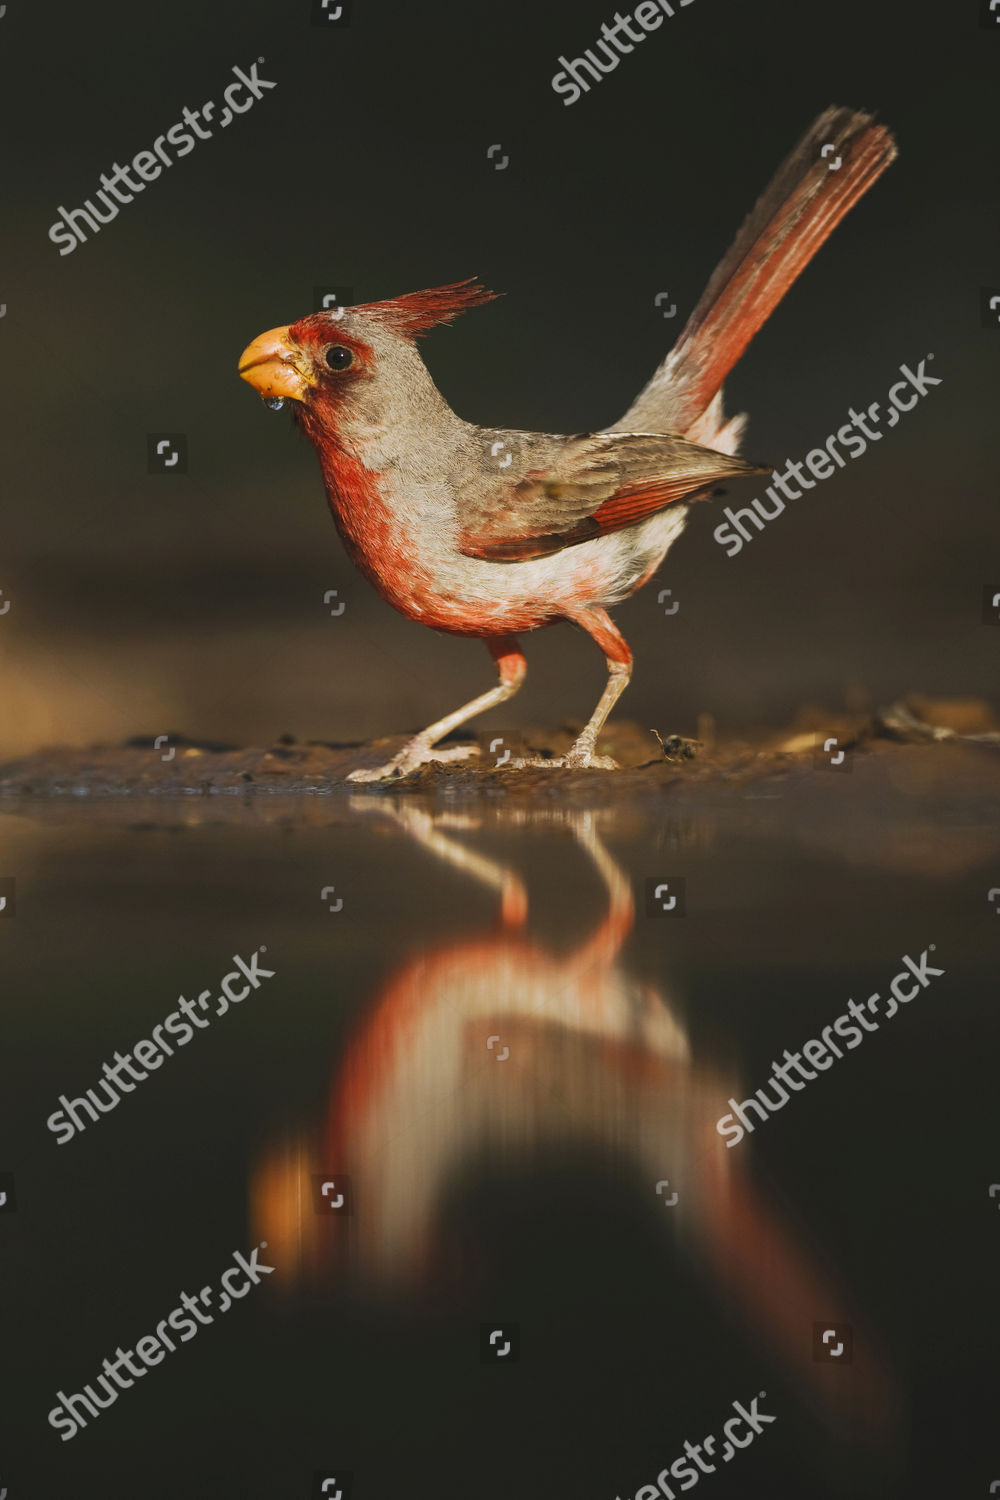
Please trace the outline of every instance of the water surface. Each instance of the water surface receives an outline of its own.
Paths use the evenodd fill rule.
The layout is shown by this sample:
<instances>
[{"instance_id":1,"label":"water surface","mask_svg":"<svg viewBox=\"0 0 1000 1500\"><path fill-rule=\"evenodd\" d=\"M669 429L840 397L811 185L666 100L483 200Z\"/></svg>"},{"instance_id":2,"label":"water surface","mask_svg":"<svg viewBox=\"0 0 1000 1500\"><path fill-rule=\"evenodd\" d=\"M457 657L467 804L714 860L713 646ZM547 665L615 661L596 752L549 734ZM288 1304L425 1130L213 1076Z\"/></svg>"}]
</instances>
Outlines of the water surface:
<instances>
[{"instance_id":1,"label":"water surface","mask_svg":"<svg viewBox=\"0 0 1000 1500\"><path fill-rule=\"evenodd\" d=\"M495 1499L636 1496L682 1454L714 1433L716 1471L699 1474L704 1495L906 1496L985 1493L995 1474L995 1289L1000 1171L994 1115L998 852L996 802L971 780L930 773L917 751L903 770L586 806L402 795L7 803L0 815L0 876L16 878L16 915L0 922L3 987L3 1160L16 1181L17 1210L3 1217L6 1393L1 1479L11 1495L271 1497L327 1494ZM113 1358L265 1240L273 1274L184 1342L67 1442L46 1422L60 1392L80 1393ZM878 990L930 946L943 973L730 1150L715 1124L769 1079L772 1063ZM46 1118L101 1080L101 1064L150 1034L183 996L193 1001L264 944L272 977L202 1028L110 1111L60 1145ZM722 1423L754 1398L775 1421L723 1464ZM851 1336L840 1362L814 1357L827 1324Z\"/></svg>"}]
</instances>

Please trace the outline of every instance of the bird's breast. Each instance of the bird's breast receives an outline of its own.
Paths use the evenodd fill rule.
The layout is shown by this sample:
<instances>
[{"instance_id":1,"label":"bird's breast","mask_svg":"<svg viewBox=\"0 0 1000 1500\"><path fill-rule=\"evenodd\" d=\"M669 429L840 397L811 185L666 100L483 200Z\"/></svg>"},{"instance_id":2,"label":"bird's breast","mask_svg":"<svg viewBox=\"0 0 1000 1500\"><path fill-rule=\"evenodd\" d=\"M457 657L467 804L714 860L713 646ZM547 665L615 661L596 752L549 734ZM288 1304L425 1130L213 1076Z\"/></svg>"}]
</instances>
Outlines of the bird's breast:
<instances>
[{"instance_id":1,"label":"bird's breast","mask_svg":"<svg viewBox=\"0 0 1000 1500\"><path fill-rule=\"evenodd\" d=\"M581 604L613 603L629 595L660 561L669 543L667 537L645 538L645 530L660 531L663 522L599 538L542 558L516 563L495 563L465 556L459 549L460 528L454 496L445 483L404 486L397 470L375 471L353 455L340 450L323 454L321 459L330 509L349 556L387 602L408 618L449 633L479 637L528 631L560 618ZM679 513L668 526L672 533L683 525Z\"/></svg>"},{"instance_id":2,"label":"bird's breast","mask_svg":"<svg viewBox=\"0 0 1000 1500\"><path fill-rule=\"evenodd\" d=\"M367 467L359 458L341 451L323 453L321 460L330 509L346 549L357 567L392 606L411 619L450 633L481 636L533 628L551 613L546 607L516 599L497 574L488 580L472 576L483 567L461 556L457 546L458 530L446 488L429 485L417 492L405 493L393 471L379 473Z\"/></svg>"}]
</instances>

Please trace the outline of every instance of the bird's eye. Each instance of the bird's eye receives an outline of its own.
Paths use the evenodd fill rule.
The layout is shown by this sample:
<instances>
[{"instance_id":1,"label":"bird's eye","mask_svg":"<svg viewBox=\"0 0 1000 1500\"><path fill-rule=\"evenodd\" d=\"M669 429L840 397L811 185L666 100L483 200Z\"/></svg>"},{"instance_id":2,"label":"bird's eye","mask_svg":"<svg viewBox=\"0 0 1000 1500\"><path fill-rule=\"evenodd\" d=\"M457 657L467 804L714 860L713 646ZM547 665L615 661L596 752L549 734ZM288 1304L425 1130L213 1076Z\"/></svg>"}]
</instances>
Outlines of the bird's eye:
<instances>
[{"instance_id":1,"label":"bird's eye","mask_svg":"<svg viewBox=\"0 0 1000 1500\"><path fill-rule=\"evenodd\" d=\"M354 361L353 351L342 345L333 345L325 352L325 359L328 366L335 371L342 371L349 367Z\"/></svg>"}]
</instances>

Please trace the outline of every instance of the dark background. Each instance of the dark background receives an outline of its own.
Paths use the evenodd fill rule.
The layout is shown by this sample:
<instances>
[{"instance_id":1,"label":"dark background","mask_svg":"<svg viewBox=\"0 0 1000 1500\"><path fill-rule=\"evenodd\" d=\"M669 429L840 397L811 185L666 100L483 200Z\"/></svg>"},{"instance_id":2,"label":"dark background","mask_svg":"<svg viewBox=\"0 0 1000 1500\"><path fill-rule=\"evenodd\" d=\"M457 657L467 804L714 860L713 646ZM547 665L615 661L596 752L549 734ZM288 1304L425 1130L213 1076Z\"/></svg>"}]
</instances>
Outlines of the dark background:
<instances>
[{"instance_id":1,"label":"dark background","mask_svg":"<svg viewBox=\"0 0 1000 1500\"><path fill-rule=\"evenodd\" d=\"M839 229L752 347L728 386L729 411L750 410L749 455L798 459L933 351L940 385L863 457L806 494L732 560L712 538L722 505L700 507L655 582L616 613L638 660L624 712L664 731L690 732L706 710L726 729L781 722L805 702L883 701L905 690L995 696L996 631L981 621L983 585L1000 582L992 455L1000 330L980 326L980 288L997 286L996 76L1000 45L975 4L694 0L570 109L549 87L559 58L591 47L612 4L560 0L529 8L356 2L350 28L313 27L308 0L41 5L9 0L0 27L4 170L0 340L5 387L0 540L0 751L173 731L261 743L277 733L348 739L422 724L493 681L482 646L421 631L388 608L347 563L326 509L314 453L235 376L238 354L255 334L308 312L316 285L350 285L363 301L475 274L508 296L428 338L424 355L458 413L480 422L573 432L615 421L663 356L754 198L808 124L831 103L873 108L898 133L900 159ZM67 1445L44 1421L59 1388L71 1391L254 1242L248 1194L261 1154L289 1130L321 1127L347 1038L406 964L496 928L496 894L332 798L188 799L181 805L28 800L3 809L0 880L17 879L17 919L1 922L0 1171L16 1175L18 1210L4 1218L2 1490L31 1497L304 1497L317 1464L353 1467L357 1500L632 1496L680 1447L765 1387L780 1424L700 1494L916 1500L986 1493L995 1480L995 1049L988 1046L999 922L987 892L1000 886L995 795L943 746L939 770L812 778L804 792L675 797L609 809L607 839L636 893L665 870L689 881L684 922L639 921L620 966L677 1008L701 1067L737 1063L748 1094L775 1057L892 975L901 955L937 941L949 974L941 989L741 1147L751 1173L840 1273L891 1353L907 1403L903 1439L869 1462L848 1427L808 1419L800 1392L669 1235L653 1192L589 1156L540 1160L514 1184L476 1160L447 1203L448 1229L483 1268L481 1284L383 1304L332 1278L314 1291L263 1288ZM105 1058L262 942L279 972L272 998L219 1026L93 1130L60 1149L43 1126L61 1091L86 1088ZM80 206L115 162L127 161L256 60L277 88L152 183L93 239L63 259L46 235L59 205ZM457 834L531 883L531 937L558 959L600 920L600 881L542 809L515 826ZM499 722L526 725L589 712L605 674L599 652L577 632L555 629L528 639L529 684ZM500 1315L522 1323L522 1362L504 1373L478 1364L479 1322ZM148 433L186 434L187 473L147 473ZM334 882L346 906L330 916L320 892ZM332 619L322 595L333 588L348 606ZM666 321L653 301L664 290L680 312Z\"/></svg>"},{"instance_id":2,"label":"dark background","mask_svg":"<svg viewBox=\"0 0 1000 1500\"><path fill-rule=\"evenodd\" d=\"M996 40L974 5L848 0L828 9L786 0L698 0L668 21L571 108L549 87L559 54L580 55L613 12L600 2L511 7L357 2L349 28L313 26L307 0L179 1L151 12L123 4L41 6L10 0L1 27L5 137L2 354L6 383L0 583L13 608L0 619L1 749L168 731L255 741L283 732L342 739L421 725L494 680L480 643L435 636L396 615L349 566L328 516L314 454L235 377L237 355L256 333L309 311L316 284L349 285L363 301L475 274L507 297L427 339L423 352L446 397L467 420L570 432L615 421L669 347L756 194L811 120L831 102L875 109L897 134L901 157L831 239L751 348L728 386L728 409L752 414L746 452L777 463L804 454L933 350L941 384L866 454L789 508L734 559L711 538L726 502L700 507L654 582L616 613L638 659L624 711L665 731L692 732L703 710L727 727L780 721L806 699L831 706L908 691L990 694L998 635L981 623L982 587L1000 577L991 451L999 331L980 326L980 287L997 284ZM59 205L80 206L116 160L125 162L259 58L275 90L164 173L95 237L63 259L46 235ZM591 642L563 627L528 639L529 684L502 721L524 724L589 713L605 669ZM186 433L188 473L148 475L146 433ZM680 313L667 321L653 301L665 289ZM331 587L348 605L335 619L322 600ZM681 608L666 618L656 595L665 586ZM486 158L494 142L511 158L500 172Z\"/></svg>"}]
</instances>

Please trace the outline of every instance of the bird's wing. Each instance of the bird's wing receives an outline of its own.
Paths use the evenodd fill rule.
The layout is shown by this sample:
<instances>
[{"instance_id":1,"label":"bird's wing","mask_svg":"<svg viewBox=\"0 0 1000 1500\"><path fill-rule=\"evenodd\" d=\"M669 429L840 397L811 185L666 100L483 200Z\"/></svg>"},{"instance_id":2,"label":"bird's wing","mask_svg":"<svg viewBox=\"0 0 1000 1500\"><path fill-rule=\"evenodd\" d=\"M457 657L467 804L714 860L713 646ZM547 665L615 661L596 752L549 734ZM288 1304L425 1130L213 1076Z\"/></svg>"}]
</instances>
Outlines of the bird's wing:
<instances>
[{"instance_id":1,"label":"bird's wing","mask_svg":"<svg viewBox=\"0 0 1000 1500\"><path fill-rule=\"evenodd\" d=\"M528 468L489 502L482 502L467 522L459 543L462 554L490 561L515 562L544 556L597 537L639 524L668 505L702 492L727 478L771 472L732 456L696 445L676 435L660 433L594 433L563 439L555 457L542 467Z\"/></svg>"}]
</instances>

